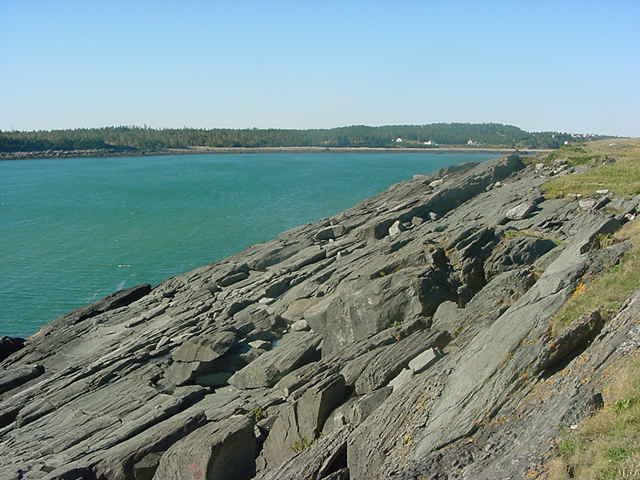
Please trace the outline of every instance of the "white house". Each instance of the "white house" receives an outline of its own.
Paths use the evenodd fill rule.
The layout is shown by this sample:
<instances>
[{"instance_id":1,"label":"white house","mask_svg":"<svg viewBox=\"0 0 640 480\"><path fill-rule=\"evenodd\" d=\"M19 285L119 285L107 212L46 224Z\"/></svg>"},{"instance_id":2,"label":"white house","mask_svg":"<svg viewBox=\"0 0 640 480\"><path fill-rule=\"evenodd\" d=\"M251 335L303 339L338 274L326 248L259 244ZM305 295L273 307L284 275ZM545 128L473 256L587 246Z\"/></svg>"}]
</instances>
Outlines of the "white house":
<instances>
[{"instance_id":1,"label":"white house","mask_svg":"<svg viewBox=\"0 0 640 480\"><path fill-rule=\"evenodd\" d=\"M399 137L395 139L395 142L398 143L402 143L403 141L404 140L400 137Z\"/></svg>"},{"instance_id":2,"label":"white house","mask_svg":"<svg viewBox=\"0 0 640 480\"><path fill-rule=\"evenodd\" d=\"M471 139L470 138L467 142L467 145L473 145L476 143Z\"/></svg>"}]
</instances>

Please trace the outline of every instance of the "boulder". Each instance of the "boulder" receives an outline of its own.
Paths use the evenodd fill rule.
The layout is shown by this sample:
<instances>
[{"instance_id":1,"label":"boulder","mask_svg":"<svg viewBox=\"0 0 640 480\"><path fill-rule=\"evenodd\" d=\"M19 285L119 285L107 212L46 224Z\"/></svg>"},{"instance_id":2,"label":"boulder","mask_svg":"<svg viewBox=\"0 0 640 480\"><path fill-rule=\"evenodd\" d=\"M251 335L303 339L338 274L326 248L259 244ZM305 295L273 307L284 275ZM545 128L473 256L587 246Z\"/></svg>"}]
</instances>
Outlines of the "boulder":
<instances>
[{"instance_id":1,"label":"boulder","mask_svg":"<svg viewBox=\"0 0 640 480\"><path fill-rule=\"evenodd\" d=\"M380 348L377 355L370 359L355 383L355 392L360 395L368 393L386 385L404 369L408 366L409 362L421 353L427 348L435 346L441 347L445 345L449 338L446 333L435 331L418 331L392 345Z\"/></svg>"},{"instance_id":2,"label":"boulder","mask_svg":"<svg viewBox=\"0 0 640 480\"><path fill-rule=\"evenodd\" d=\"M232 347L236 340L236 333L229 331L223 331L208 336L196 337L185 342L172 353L172 357L174 361L187 362L210 362L219 358L223 355Z\"/></svg>"},{"instance_id":3,"label":"boulder","mask_svg":"<svg viewBox=\"0 0 640 480\"><path fill-rule=\"evenodd\" d=\"M265 291L264 296L268 298L276 298L280 296L286 292L289 288L292 281L294 277L289 276L289 277L280 278L266 287Z\"/></svg>"},{"instance_id":4,"label":"boulder","mask_svg":"<svg viewBox=\"0 0 640 480\"><path fill-rule=\"evenodd\" d=\"M255 472L255 456L257 448L253 424L246 416L236 416L220 422L214 422L201 427L177 442L162 455L153 480L184 480L188 479L227 480L245 480L251 477Z\"/></svg>"},{"instance_id":5,"label":"boulder","mask_svg":"<svg viewBox=\"0 0 640 480\"><path fill-rule=\"evenodd\" d=\"M172 354L173 363L165 370L164 377L167 384L177 386L184 385L196 380L203 385L225 385L224 381L230 377L229 369L233 369L233 366L229 367L229 363L233 364L237 356L225 356L235 344L237 338L235 333L231 331L222 331L208 335L189 339L176 349Z\"/></svg>"},{"instance_id":6,"label":"boulder","mask_svg":"<svg viewBox=\"0 0 640 480\"><path fill-rule=\"evenodd\" d=\"M346 230L345 226L341 225L332 225L325 228L321 229L315 234L314 238L317 240L326 240L335 239L345 234Z\"/></svg>"},{"instance_id":7,"label":"boulder","mask_svg":"<svg viewBox=\"0 0 640 480\"><path fill-rule=\"evenodd\" d=\"M530 200L526 202L522 202L508 210L505 215L508 220L521 220L527 217L534 209L536 204Z\"/></svg>"},{"instance_id":8,"label":"boulder","mask_svg":"<svg viewBox=\"0 0 640 480\"><path fill-rule=\"evenodd\" d=\"M23 384L39 376L44 373L44 367L40 365L25 365L17 368L5 369L0 370L0 393L6 392Z\"/></svg>"},{"instance_id":9,"label":"boulder","mask_svg":"<svg viewBox=\"0 0 640 480\"><path fill-rule=\"evenodd\" d=\"M424 315L431 315L442 301L456 299L454 281L448 267L435 266L407 268L391 274L371 279L367 278L358 278L348 282L343 282L333 294L327 296L306 311L304 316L313 330L322 334L324 339L322 352L324 356L343 348L354 342L371 336L394 324L403 323Z\"/></svg>"},{"instance_id":10,"label":"boulder","mask_svg":"<svg viewBox=\"0 0 640 480\"><path fill-rule=\"evenodd\" d=\"M249 342L248 341L248 345L252 348L257 349L267 350L271 347L271 343L267 341L261 340L257 340Z\"/></svg>"},{"instance_id":11,"label":"boulder","mask_svg":"<svg viewBox=\"0 0 640 480\"><path fill-rule=\"evenodd\" d=\"M456 302L450 301L445 301L440 304L434 313L432 319L431 327L435 329L448 332L452 335L459 326L461 318L460 310Z\"/></svg>"},{"instance_id":12,"label":"boulder","mask_svg":"<svg viewBox=\"0 0 640 480\"><path fill-rule=\"evenodd\" d=\"M12 354L23 348L26 340L22 338L16 337L12 337L4 336L0 338L0 362Z\"/></svg>"},{"instance_id":13,"label":"boulder","mask_svg":"<svg viewBox=\"0 0 640 480\"><path fill-rule=\"evenodd\" d=\"M578 200L578 204L581 208L585 210L589 210L594 209L598 201L597 199L593 198L584 198L586 199L582 199Z\"/></svg>"},{"instance_id":14,"label":"boulder","mask_svg":"<svg viewBox=\"0 0 640 480\"><path fill-rule=\"evenodd\" d=\"M263 462L271 468L277 466L309 446L319 435L327 418L333 409L343 401L345 394L345 384L342 376L334 374L326 377L321 376L317 383L311 382L311 385L306 387L304 393L294 402L284 407L273 425L265 442L261 456Z\"/></svg>"},{"instance_id":15,"label":"boulder","mask_svg":"<svg viewBox=\"0 0 640 480\"><path fill-rule=\"evenodd\" d=\"M202 363L198 362L173 362L166 370L164 373L164 379L168 385L177 386L185 385L193 380L197 374L202 373L198 371Z\"/></svg>"},{"instance_id":16,"label":"boulder","mask_svg":"<svg viewBox=\"0 0 640 480\"><path fill-rule=\"evenodd\" d=\"M249 341L260 340L272 341L280 336L286 325L279 316L272 313L267 306L261 303L256 303L249 306L234 315L233 320L233 326L241 335L245 335Z\"/></svg>"},{"instance_id":17,"label":"boulder","mask_svg":"<svg viewBox=\"0 0 640 480\"><path fill-rule=\"evenodd\" d=\"M296 392L303 392L306 387L319 379L336 374L339 369L335 366L330 366L323 361L309 363L299 368L298 368L284 376L273 388L273 391L285 398L294 399L293 395L297 398L301 397L301 393L296 394Z\"/></svg>"},{"instance_id":18,"label":"boulder","mask_svg":"<svg viewBox=\"0 0 640 480\"><path fill-rule=\"evenodd\" d=\"M291 324L303 318L305 311L317 303L322 299L318 298L299 298L301 299L294 300L290 303L285 312L280 315Z\"/></svg>"},{"instance_id":19,"label":"boulder","mask_svg":"<svg viewBox=\"0 0 640 480\"><path fill-rule=\"evenodd\" d=\"M306 320L302 319L295 322L291 325L291 331L306 331L310 328Z\"/></svg>"},{"instance_id":20,"label":"boulder","mask_svg":"<svg viewBox=\"0 0 640 480\"><path fill-rule=\"evenodd\" d=\"M227 287L233 284L246 279L249 277L248 271L239 271L222 278L217 281L217 284L222 287Z\"/></svg>"},{"instance_id":21,"label":"boulder","mask_svg":"<svg viewBox=\"0 0 640 480\"><path fill-rule=\"evenodd\" d=\"M234 374L229 380L229 384L238 388L247 389L263 387L270 387L276 384L283 376L306 363L317 359L318 355L317 348L322 339L319 335L308 332L293 332L284 336L280 342L269 351L260 356L260 360L251 363Z\"/></svg>"},{"instance_id":22,"label":"boulder","mask_svg":"<svg viewBox=\"0 0 640 480\"><path fill-rule=\"evenodd\" d=\"M380 406L393 391L393 387L387 386L361 396L357 396L350 399L346 402L335 409L326 421L322 432L324 436L347 425L354 427L361 423L373 412Z\"/></svg>"},{"instance_id":23,"label":"boulder","mask_svg":"<svg viewBox=\"0 0 640 480\"><path fill-rule=\"evenodd\" d=\"M283 463L262 471L256 476L256 480L346 480L350 477L346 467L347 439L350 432L350 428L346 427L342 429L323 436L314 442L302 445L296 449L296 454Z\"/></svg>"},{"instance_id":24,"label":"boulder","mask_svg":"<svg viewBox=\"0 0 640 480\"><path fill-rule=\"evenodd\" d=\"M381 221L377 222L366 230L362 236L365 238L372 238L378 240L383 238L387 236L389 232L389 228L398 220L396 219L386 219Z\"/></svg>"},{"instance_id":25,"label":"boulder","mask_svg":"<svg viewBox=\"0 0 640 480\"><path fill-rule=\"evenodd\" d=\"M443 354L436 348L429 348L414 358L409 362L408 367L415 373L419 373L425 370L436 362Z\"/></svg>"},{"instance_id":26,"label":"boulder","mask_svg":"<svg viewBox=\"0 0 640 480\"><path fill-rule=\"evenodd\" d=\"M156 471L161 458L162 454L161 452L151 452L145 456L140 460L134 464L133 469L133 474L134 480L152 480L154 475Z\"/></svg>"},{"instance_id":27,"label":"boulder","mask_svg":"<svg viewBox=\"0 0 640 480\"><path fill-rule=\"evenodd\" d=\"M404 229L401 224L399 220L397 220L389 227L388 231L388 235L392 237L397 235L403 231Z\"/></svg>"}]
</instances>

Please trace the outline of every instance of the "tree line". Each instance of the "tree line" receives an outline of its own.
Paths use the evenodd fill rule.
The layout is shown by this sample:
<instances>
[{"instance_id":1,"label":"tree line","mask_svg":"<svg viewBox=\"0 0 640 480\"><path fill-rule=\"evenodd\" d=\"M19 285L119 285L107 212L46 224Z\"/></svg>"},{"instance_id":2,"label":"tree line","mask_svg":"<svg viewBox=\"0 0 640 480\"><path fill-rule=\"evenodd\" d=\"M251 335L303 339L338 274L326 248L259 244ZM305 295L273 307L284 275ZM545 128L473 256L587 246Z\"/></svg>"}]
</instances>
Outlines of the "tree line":
<instances>
[{"instance_id":1,"label":"tree line","mask_svg":"<svg viewBox=\"0 0 640 480\"><path fill-rule=\"evenodd\" d=\"M397 146L410 147L425 147L427 142L444 146L465 145L471 139L475 145L510 146L524 148L557 148L568 140L576 140L571 134L555 132L527 132L515 126L492 123L482 124L460 123L437 123L428 125L364 126L351 126L326 129L200 129L192 128L170 129L156 129L147 127L119 126L100 128L28 131L0 131L0 152L34 152L50 150L85 150L89 149L106 150L152 151L170 148L185 148L198 146L211 147L385 147Z\"/></svg>"}]
</instances>

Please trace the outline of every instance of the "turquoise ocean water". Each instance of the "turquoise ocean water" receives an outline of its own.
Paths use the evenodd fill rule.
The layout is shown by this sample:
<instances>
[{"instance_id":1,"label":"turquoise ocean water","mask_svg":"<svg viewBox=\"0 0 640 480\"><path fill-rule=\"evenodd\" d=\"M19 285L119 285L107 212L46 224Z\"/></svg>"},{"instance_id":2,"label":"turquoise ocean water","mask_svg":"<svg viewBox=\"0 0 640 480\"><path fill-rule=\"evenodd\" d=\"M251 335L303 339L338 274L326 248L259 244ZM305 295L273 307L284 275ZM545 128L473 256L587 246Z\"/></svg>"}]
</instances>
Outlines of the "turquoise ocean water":
<instances>
[{"instance_id":1,"label":"turquoise ocean water","mask_svg":"<svg viewBox=\"0 0 640 480\"><path fill-rule=\"evenodd\" d=\"M0 335L28 335L53 318L119 289L142 283L156 283L168 277L220 259L255 243L270 239L286 229L334 214L414 174L428 173L444 166L493 158L496 154L476 153L257 153L237 154L61 159L0 162Z\"/></svg>"}]
</instances>

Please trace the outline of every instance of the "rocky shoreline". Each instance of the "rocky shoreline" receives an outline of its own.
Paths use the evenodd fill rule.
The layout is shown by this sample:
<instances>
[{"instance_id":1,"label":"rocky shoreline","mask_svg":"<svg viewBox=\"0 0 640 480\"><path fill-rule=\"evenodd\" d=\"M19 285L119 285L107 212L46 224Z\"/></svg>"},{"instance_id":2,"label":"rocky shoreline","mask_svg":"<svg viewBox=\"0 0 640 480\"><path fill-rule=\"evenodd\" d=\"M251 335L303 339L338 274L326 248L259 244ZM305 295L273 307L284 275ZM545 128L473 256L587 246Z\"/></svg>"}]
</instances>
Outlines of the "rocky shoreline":
<instances>
[{"instance_id":1,"label":"rocky shoreline","mask_svg":"<svg viewBox=\"0 0 640 480\"><path fill-rule=\"evenodd\" d=\"M435 147L429 148L423 147L409 148L395 147L391 148L385 147L308 147L206 147L174 148L146 151L140 151L132 149L115 149L101 150L97 149L77 150L54 150L23 152L0 152L0 160L23 160L65 158L98 157L145 156L202 154L295 152L306 153L347 153L351 152L372 153L467 153L479 152L501 154L517 152L523 155L541 153L551 151L546 149L524 149L516 150L510 147L499 146L491 147Z\"/></svg>"},{"instance_id":2,"label":"rocky shoreline","mask_svg":"<svg viewBox=\"0 0 640 480\"><path fill-rule=\"evenodd\" d=\"M526 164L517 154L491 161L448 168L429 176L418 175L333 217L292 230L223 261L169 279L154 288L146 285L119 292L50 323L0 362L0 478L61 480L286 479L342 480L542 478L560 432L593 412L602 402L601 387L608 368L640 347L640 293L633 294L618 313L605 323L596 310L571 325L556 338L550 335L550 321L584 278L615 265L630 245L626 241L609 245L599 240L638 214L640 199L626 200L604 193L593 199L546 199L539 188L551 175L570 174L573 168Z\"/></svg>"}]
</instances>

